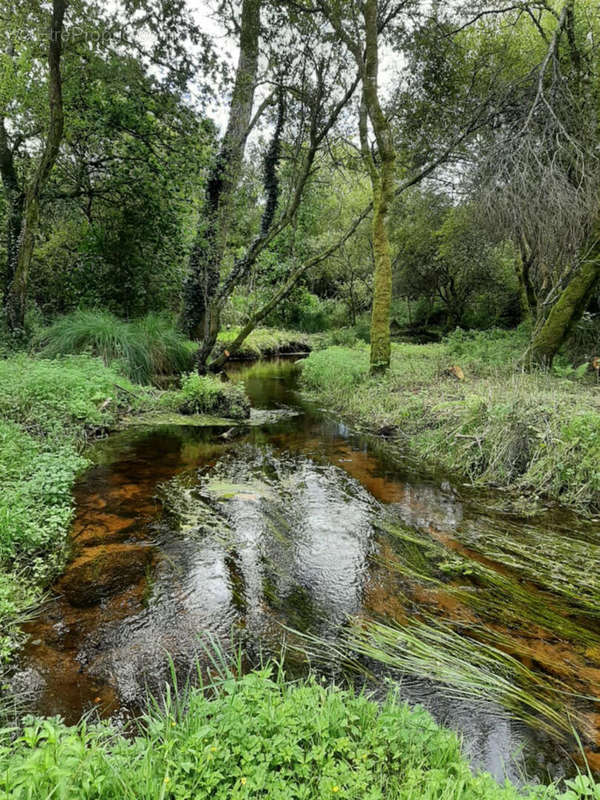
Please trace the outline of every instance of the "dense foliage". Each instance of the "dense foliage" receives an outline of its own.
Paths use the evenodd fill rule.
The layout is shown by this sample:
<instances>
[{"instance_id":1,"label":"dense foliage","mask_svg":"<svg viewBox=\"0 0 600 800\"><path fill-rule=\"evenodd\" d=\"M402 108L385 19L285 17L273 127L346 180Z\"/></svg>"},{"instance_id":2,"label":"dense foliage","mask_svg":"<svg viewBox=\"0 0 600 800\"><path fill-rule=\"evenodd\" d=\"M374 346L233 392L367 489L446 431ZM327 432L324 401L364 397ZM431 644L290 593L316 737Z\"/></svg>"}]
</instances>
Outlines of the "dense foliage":
<instances>
[{"instance_id":1,"label":"dense foliage","mask_svg":"<svg viewBox=\"0 0 600 800\"><path fill-rule=\"evenodd\" d=\"M455 735L438 727L426 711L399 703L391 694L382 705L352 692L319 686L314 680L290 685L267 669L236 679L231 676L218 683L211 699L198 690L167 702L165 710L155 710L142 719L136 737L125 737L109 725L82 724L72 729L55 720L28 720L22 735L12 744L6 731L0 749L0 786L8 800L43 800L56 794L65 800L103 800L134 798L169 800L251 798L318 800L331 797L358 800L409 800L416 798L451 800L583 799L594 786L584 774L572 782L564 795L552 786L522 790L500 786L487 774L474 775L463 758Z\"/></svg>"}]
</instances>

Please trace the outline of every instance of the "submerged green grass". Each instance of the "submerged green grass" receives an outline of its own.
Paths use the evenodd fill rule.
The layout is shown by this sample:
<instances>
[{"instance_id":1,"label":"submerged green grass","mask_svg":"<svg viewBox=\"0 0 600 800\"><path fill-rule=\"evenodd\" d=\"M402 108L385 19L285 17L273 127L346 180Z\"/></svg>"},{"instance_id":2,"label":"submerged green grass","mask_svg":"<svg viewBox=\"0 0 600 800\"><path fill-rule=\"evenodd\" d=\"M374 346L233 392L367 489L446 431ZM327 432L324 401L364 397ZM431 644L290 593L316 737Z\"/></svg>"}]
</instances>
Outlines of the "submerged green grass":
<instances>
[{"instance_id":1,"label":"submerged green grass","mask_svg":"<svg viewBox=\"0 0 600 800\"><path fill-rule=\"evenodd\" d=\"M509 785L499 786L488 774L473 774L460 751L459 741L452 732L439 728L423 708L410 709L390 694L381 705L353 692L320 685L313 679L289 684L282 673L266 668L237 679L230 675L215 683L208 694L197 688L178 698L168 695L164 705L156 705L140 721L135 735L126 737L109 724L66 726L55 720L28 720L23 733L11 742L11 731L2 732L0 742L0 787L6 800L45 800L54 796L66 800L215 800L237 798L267 798L271 800L322 800L335 797L357 800L504 800L597 797L593 783L585 774L564 795L554 786L517 789Z\"/></svg>"}]
</instances>

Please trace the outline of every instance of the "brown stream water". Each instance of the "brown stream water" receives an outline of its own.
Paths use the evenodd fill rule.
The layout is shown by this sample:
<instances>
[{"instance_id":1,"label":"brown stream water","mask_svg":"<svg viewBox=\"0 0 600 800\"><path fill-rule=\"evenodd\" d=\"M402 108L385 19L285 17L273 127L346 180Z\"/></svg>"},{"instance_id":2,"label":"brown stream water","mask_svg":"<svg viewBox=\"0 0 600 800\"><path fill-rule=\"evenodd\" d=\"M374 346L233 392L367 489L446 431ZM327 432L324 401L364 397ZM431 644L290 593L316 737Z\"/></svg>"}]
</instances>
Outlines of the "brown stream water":
<instances>
[{"instance_id":1,"label":"brown stream water","mask_svg":"<svg viewBox=\"0 0 600 800\"><path fill-rule=\"evenodd\" d=\"M578 752L568 727L577 729L592 768L600 769L600 635L597 579L600 550L599 526L554 509L532 516L516 512L502 493L481 493L439 477L422 474L387 443L355 432L301 400L296 391L298 368L288 361L253 366L242 374L254 406L252 424L226 439L221 428L162 426L133 428L112 435L92 448L93 465L77 483L72 560L53 588L53 597L26 627L29 638L13 686L26 693L29 711L76 721L90 709L119 721L143 707L148 691L158 694L170 678L169 657L180 681L211 665L206 634L225 651L241 645L248 667L283 652L294 675L307 668L299 646L313 651L313 668L331 680L346 680L357 663L369 673L354 676L380 693L390 681L409 702L426 705L438 721L459 731L470 760L501 778L558 776L571 772ZM371 641L372 622L414 632L414 641L387 648L385 654L352 650L356 639ZM428 649L408 664L406 658L426 637L415 624L442 634L437 651ZM444 674L441 663L451 664L452 676Z\"/></svg>"}]
</instances>

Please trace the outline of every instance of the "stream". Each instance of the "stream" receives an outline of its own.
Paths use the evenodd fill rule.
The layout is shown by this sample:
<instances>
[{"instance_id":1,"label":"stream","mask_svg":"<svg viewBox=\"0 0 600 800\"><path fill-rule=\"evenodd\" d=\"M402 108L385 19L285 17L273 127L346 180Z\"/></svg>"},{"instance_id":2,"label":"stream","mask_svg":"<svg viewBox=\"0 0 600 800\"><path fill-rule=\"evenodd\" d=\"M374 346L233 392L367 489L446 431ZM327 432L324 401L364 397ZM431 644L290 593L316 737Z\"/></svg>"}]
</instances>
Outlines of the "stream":
<instances>
[{"instance_id":1,"label":"stream","mask_svg":"<svg viewBox=\"0 0 600 800\"><path fill-rule=\"evenodd\" d=\"M306 673L307 663L327 681L354 681L380 694L395 686L401 698L426 706L439 722L458 731L470 761L501 779L550 778L572 773L579 748L571 733L575 728L592 769L600 771L600 606L598 602L599 526L558 509L532 509L524 499L519 510L502 492L482 492L440 476L424 473L404 457L399 446L356 432L302 399L297 390L299 367L291 359L232 368L231 379L243 379L254 409L248 427L139 426L115 433L91 447L92 466L77 482L72 559L39 615L24 627L29 636L12 686L26 698L28 712L61 716L72 724L90 710L124 723L172 678L171 664L180 683L210 669L215 643L225 652L241 648L247 669L270 657L283 658L291 675Z\"/></svg>"}]
</instances>

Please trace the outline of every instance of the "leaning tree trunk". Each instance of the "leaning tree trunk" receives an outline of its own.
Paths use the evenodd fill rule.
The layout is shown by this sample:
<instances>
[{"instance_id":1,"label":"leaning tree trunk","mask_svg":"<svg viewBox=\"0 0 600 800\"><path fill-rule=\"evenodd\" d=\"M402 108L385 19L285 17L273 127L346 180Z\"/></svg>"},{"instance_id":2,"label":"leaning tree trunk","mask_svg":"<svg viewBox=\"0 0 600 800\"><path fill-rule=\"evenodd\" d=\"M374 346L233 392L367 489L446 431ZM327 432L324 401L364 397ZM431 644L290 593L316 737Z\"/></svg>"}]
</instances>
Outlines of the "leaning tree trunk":
<instances>
[{"instance_id":1,"label":"leaning tree trunk","mask_svg":"<svg viewBox=\"0 0 600 800\"><path fill-rule=\"evenodd\" d=\"M389 368L391 352L390 323L392 292L392 266L388 227L389 210L394 196L394 177L395 155L391 128L380 104L378 93L378 41L377 0L366 0L363 10L365 25L365 50L362 87L362 103L360 124L361 146L363 158L369 169L373 195L373 224L372 229L374 261L374 287L370 333L371 339L370 363L372 374L384 372ZM377 164L371 153L367 136L367 115L371 122L377 145L379 163Z\"/></svg>"},{"instance_id":2,"label":"leaning tree trunk","mask_svg":"<svg viewBox=\"0 0 600 800\"><path fill-rule=\"evenodd\" d=\"M192 338L202 340L198 356L199 369L203 371L207 359L213 349L220 326L220 310L215 300L219 284L222 263L232 219L234 194L239 180L251 118L257 75L261 0L243 0L240 33L240 52L229 110L228 124L219 153L209 175L206 192L205 210L190 257L190 274L184 289L183 326Z\"/></svg>"},{"instance_id":3,"label":"leaning tree trunk","mask_svg":"<svg viewBox=\"0 0 600 800\"><path fill-rule=\"evenodd\" d=\"M581 317L589 301L592 290L600 281L600 243L597 242L591 252L589 257L563 290L544 322L535 333L532 341L524 358L525 363L531 366L549 367L559 349Z\"/></svg>"},{"instance_id":4,"label":"leaning tree trunk","mask_svg":"<svg viewBox=\"0 0 600 800\"><path fill-rule=\"evenodd\" d=\"M60 66L61 61L63 26L67 0L53 0L52 22L48 57L49 71L49 127L41 157L31 182L25 191L23 217L16 249L16 263L6 302L7 321L11 330L16 331L24 327L27 292L30 269L39 219L39 207L41 195L58 155L63 133L64 121L62 94L62 84Z\"/></svg>"}]
</instances>

